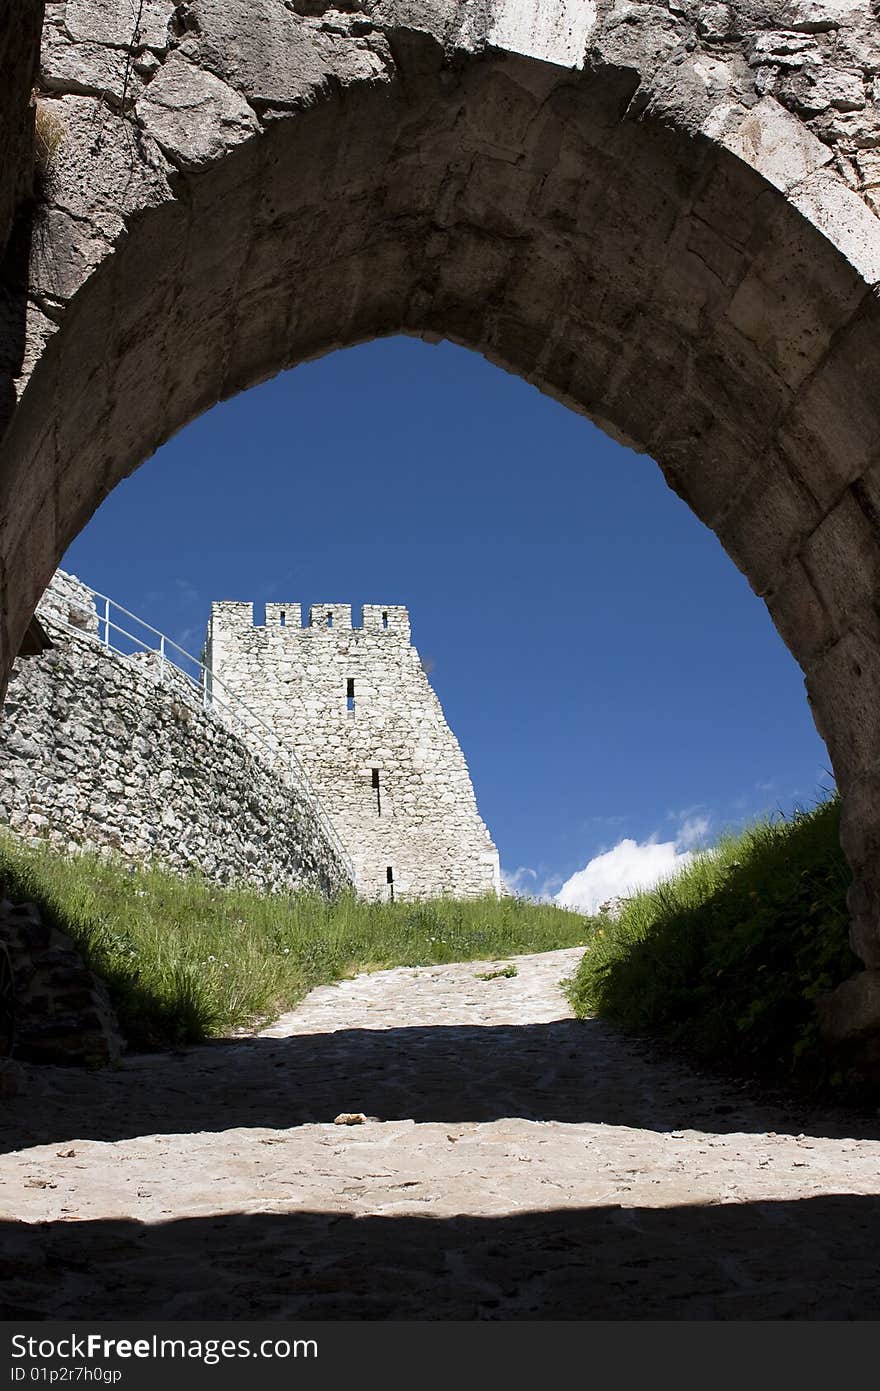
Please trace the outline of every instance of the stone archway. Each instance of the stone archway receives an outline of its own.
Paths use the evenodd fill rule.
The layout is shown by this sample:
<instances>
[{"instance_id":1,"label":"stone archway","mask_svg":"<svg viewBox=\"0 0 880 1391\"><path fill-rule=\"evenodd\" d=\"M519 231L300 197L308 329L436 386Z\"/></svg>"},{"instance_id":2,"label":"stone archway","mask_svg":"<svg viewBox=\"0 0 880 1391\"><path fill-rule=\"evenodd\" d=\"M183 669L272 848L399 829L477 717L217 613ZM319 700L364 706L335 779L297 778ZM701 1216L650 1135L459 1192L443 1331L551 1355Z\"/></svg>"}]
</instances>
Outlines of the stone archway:
<instances>
[{"instance_id":1,"label":"stone archway","mask_svg":"<svg viewBox=\"0 0 880 1391\"><path fill-rule=\"evenodd\" d=\"M765 603L805 674L810 701L844 797L844 845L854 870L853 943L869 970L843 990L848 1029L867 1020L880 965L880 619L878 600L880 490L880 226L871 206L870 164L853 153L876 121L869 85L880 65L876 23L862 0L792 0L785 29L769 31L749 5L589 5L580 0L321 0L145 0L136 34L127 0L58 0L47 7L41 84L63 135L34 219L25 343L0 464L3 680L40 593L64 550L109 490L194 415L281 369L355 341L395 332L450 338L483 353L656 458L668 481L718 537Z\"/></svg>"}]
</instances>

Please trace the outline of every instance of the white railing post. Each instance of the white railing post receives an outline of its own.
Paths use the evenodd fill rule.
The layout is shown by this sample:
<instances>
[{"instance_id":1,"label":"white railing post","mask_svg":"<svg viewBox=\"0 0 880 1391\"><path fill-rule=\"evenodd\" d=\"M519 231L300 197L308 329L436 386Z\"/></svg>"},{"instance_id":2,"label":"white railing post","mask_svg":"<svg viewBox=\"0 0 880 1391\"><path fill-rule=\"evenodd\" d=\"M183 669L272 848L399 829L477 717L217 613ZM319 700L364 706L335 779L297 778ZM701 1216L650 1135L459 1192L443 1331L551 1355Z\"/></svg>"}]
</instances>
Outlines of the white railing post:
<instances>
[{"instance_id":1,"label":"white railing post","mask_svg":"<svg viewBox=\"0 0 880 1391\"><path fill-rule=\"evenodd\" d=\"M165 635L160 635L159 653L160 661L160 682L164 684L165 680L165 664L166 660L165 647Z\"/></svg>"},{"instance_id":2,"label":"white railing post","mask_svg":"<svg viewBox=\"0 0 880 1391\"><path fill-rule=\"evenodd\" d=\"M110 601L107 597L104 604L104 645L109 648L110 646Z\"/></svg>"}]
</instances>

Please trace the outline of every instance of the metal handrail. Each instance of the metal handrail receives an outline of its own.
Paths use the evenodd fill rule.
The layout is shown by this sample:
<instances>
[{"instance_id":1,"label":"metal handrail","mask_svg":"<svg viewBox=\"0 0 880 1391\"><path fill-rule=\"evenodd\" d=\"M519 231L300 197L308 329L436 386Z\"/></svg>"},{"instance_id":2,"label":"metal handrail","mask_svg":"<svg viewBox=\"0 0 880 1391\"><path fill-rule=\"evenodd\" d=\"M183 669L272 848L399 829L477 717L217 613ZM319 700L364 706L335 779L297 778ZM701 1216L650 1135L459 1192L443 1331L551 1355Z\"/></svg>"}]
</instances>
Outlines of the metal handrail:
<instances>
[{"instance_id":1,"label":"metal handrail","mask_svg":"<svg viewBox=\"0 0 880 1391\"><path fill-rule=\"evenodd\" d=\"M249 744L256 744L272 772L277 772L274 763L280 759L289 785L302 794L349 875L351 882L355 885L355 869L338 833L324 810L296 753L279 739L274 730L219 679L207 665L151 625L106 596L86 585L78 582L94 601L101 600L103 612L94 604L96 630L86 629L69 622L53 611L44 611L40 617L49 625L56 624L78 637L97 643L106 649L127 657L133 656L111 640L111 634L119 634L144 652L159 658L159 681L164 682L166 664L184 678L198 695L204 711L215 716L225 728L231 728L229 720L223 718L222 712L228 712L237 735ZM158 645L154 647L115 621L111 615L114 609L158 639ZM197 679L169 654L169 649L193 665L199 674ZM218 698L216 692L218 688L228 699Z\"/></svg>"}]
</instances>

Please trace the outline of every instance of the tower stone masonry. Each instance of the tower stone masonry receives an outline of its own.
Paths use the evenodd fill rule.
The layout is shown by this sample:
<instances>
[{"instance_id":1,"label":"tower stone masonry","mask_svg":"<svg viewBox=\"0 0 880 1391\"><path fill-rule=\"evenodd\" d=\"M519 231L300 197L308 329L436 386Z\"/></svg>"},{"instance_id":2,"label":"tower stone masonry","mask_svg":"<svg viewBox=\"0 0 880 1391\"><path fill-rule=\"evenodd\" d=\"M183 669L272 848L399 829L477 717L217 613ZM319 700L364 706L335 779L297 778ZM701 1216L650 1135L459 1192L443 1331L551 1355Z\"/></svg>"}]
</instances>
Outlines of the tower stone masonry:
<instances>
[{"instance_id":1,"label":"tower stone masonry","mask_svg":"<svg viewBox=\"0 0 880 1391\"><path fill-rule=\"evenodd\" d=\"M405 606L364 605L361 627L353 627L351 605L313 604L305 627L299 603L266 603L265 624L256 626L251 602L213 602L205 658L215 680L215 697L222 699L224 687L251 709L301 761L318 797L355 865L357 893L370 898L470 897L501 892L499 856L478 811L467 763L411 643L409 615Z\"/></svg>"}]
</instances>

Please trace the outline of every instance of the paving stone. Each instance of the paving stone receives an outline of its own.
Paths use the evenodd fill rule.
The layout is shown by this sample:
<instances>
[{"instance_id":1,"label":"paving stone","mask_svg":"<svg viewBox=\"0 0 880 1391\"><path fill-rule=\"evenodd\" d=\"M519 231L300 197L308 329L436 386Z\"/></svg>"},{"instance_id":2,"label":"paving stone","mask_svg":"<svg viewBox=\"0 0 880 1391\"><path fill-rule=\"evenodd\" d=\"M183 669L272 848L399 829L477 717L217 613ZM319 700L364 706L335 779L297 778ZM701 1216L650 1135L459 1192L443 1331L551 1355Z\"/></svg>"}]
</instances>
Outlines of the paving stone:
<instances>
[{"instance_id":1,"label":"paving stone","mask_svg":"<svg viewBox=\"0 0 880 1391\"><path fill-rule=\"evenodd\" d=\"M597 1022L573 1020L558 985L578 967L580 948L516 958L518 976L484 981L479 976L506 961L391 970L320 988L258 1037L125 1060L118 1070L73 1078L68 1070L23 1067L25 1092L5 1102L2 1114L0 1307L36 1317L202 1318L874 1318L876 1311L876 1224L880 1208L880 1127L876 1122L753 1101L745 1089L704 1077ZM333 1123L340 1111L363 1111L366 1121L351 1128Z\"/></svg>"}]
</instances>

